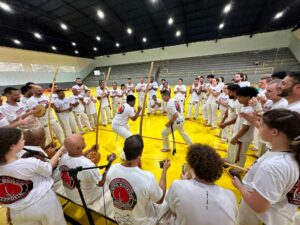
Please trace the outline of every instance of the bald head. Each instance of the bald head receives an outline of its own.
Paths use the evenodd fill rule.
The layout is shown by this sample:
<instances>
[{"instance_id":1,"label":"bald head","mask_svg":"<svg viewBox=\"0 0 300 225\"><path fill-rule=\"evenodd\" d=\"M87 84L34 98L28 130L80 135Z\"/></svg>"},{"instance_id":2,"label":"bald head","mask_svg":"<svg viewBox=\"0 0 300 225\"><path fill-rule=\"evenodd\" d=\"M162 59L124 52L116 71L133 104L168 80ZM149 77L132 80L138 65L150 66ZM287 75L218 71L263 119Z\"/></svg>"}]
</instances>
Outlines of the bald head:
<instances>
[{"instance_id":1,"label":"bald head","mask_svg":"<svg viewBox=\"0 0 300 225\"><path fill-rule=\"evenodd\" d=\"M83 151L84 150L86 146L84 140L84 139L81 135L75 134L68 137L64 140L64 146L68 152L70 156L81 156Z\"/></svg>"},{"instance_id":2,"label":"bald head","mask_svg":"<svg viewBox=\"0 0 300 225\"><path fill-rule=\"evenodd\" d=\"M36 128L34 129L25 131L24 134L25 145L28 146L39 146L43 147L45 143L46 139L46 137L45 132L43 128Z\"/></svg>"}]
</instances>

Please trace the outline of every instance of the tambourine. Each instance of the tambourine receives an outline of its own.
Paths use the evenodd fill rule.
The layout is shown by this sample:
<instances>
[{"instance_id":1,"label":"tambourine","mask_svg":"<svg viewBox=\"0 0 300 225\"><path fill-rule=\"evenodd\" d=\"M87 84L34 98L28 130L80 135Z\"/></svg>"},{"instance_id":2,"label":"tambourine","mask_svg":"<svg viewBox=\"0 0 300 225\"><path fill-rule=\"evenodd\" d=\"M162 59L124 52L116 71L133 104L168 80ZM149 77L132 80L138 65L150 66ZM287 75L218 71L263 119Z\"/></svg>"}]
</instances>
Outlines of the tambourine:
<instances>
[{"instance_id":1,"label":"tambourine","mask_svg":"<svg viewBox=\"0 0 300 225\"><path fill-rule=\"evenodd\" d=\"M44 116L46 112L46 108L45 107L41 105L37 105L35 108L36 112L35 111L34 116L39 118Z\"/></svg>"},{"instance_id":2,"label":"tambourine","mask_svg":"<svg viewBox=\"0 0 300 225\"><path fill-rule=\"evenodd\" d=\"M98 164L101 158L100 153L99 153L96 151L92 151L90 152L85 156L89 159L96 165Z\"/></svg>"}]
</instances>

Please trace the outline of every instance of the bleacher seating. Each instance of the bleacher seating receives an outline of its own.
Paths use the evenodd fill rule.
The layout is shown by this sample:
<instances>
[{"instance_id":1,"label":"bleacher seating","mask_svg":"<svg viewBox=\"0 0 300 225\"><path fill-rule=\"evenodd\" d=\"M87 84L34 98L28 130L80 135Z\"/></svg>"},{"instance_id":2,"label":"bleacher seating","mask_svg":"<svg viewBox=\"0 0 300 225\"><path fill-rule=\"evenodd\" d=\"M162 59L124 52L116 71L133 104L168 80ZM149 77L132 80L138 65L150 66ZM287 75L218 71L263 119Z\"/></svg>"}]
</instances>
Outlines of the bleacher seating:
<instances>
[{"instance_id":1,"label":"bleacher seating","mask_svg":"<svg viewBox=\"0 0 300 225\"><path fill-rule=\"evenodd\" d=\"M281 48L269 50L244 52L218 55L217 55L168 60L158 61L155 62L155 71L160 66L160 78L166 78L170 84L174 85L179 77L182 77L186 83L191 83L196 75L201 74L205 76L209 74L213 74L225 77L225 81L228 83L236 72L243 72L248 74L248 79L252 82L256 82L262 76L271 74L274 71L286 70L291 71L296 70L300 70L300 64L292 54L288 48ZM146 76L148 74L150 63L146 62L147 63L139 63L113 66L109 81L109 85L116 80L120 84L125 83L128 77L132 78L134 83L137 83L142 75ZM85 78L85 83L89 86L97 86L100 78L104 76L94 76L93 71ZM108 67L96 67L102 72L107 71Z\"/></svg>"}]
</instances>

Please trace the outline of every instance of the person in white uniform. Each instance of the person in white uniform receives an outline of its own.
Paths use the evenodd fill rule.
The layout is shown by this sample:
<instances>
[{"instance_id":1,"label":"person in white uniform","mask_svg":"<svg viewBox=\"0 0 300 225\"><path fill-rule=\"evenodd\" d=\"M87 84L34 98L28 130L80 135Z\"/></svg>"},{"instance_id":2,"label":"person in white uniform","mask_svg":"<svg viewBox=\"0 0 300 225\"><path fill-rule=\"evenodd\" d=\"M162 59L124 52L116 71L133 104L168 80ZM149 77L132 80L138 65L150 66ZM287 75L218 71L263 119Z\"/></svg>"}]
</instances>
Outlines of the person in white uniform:
<instances>
[{"instance_id":1,"label":"person in white uniform","mask_svg":"<svg viewBox=\"0 0 300 225\"><path fill-rule=\"evenodd\" d=\"M219 121L223 121L223 119L228 108L228 103L229 99L227 86L229 85L227 84L226 84L223 86L223 90L221 94L217 97L216 102L219 106L220 112L220 116ZM220 135L219 135L221 138L221 142L224 143L228 140L227 137L225 130L223 129L224 130L220 130Z\"/></svg>"},{"instance_id":2,"label":"person in white uniform","mask_svg":"<svg viewBox=\"0 0 300 225\"><path fill-rule=\"evenodd\" d=\"M127 84L125 85L126 89L127 96L130 95L134 95L135 91L135 86L132 82L132 79L130 78L127 79Z\"/></svg>"},{"instance_id":3,"label":"person in white uniform","mask_svg":"<svg viewBox=\"0 0 300 225\"><path fill-rule=\"evenodd\" d=\"M214 77L211 81L211 86L207 88L208 97L206 102L207 112L207 126L211 126L211 130L216 129L217 123L217 115L218 105L216 101L217 97L220 95L221 91L220 86L217 85L217 82L215 78Z\"/></svg>"},{"instance_id":4,"label":"person in white uniform","mask_svg":"<svg viewBox=\"0 0 300 225\"><path fill-rule=\"evenodd\" d=\"M223 168L223 160L216 151L207 145L193 144L188 147L187 160L190 170L188 171L191 175L193 179L178 180L174 180L170 187L166 196L166 201L172 212L175 216L175 225L193 225L200 224L213 225L217 224L228 225L238 225L238 209L236 197L232 191L222 188L214 183L222 176ZM187 177L184 173L182 177Z\"/></svg>"},{"instance_id":5,"label":"person in white uniform","mask_svg":"<svg viewBox=\"0 0 300 225\"><path fill-rule=\"evenodd\" d=\"M146 88L147 84L144 82L144 78L141 78L139 83L136 86L136 91L138 94L138 106L143 106L145 96Z\"/></svg>"},{"instance_id":6,"label":"person in white uniform","mask_svg":"<svg viewBox=\"0 0 300 225\"><path fill-rule=\"evenodd\" d=\"M20 88L21 93L22 95L20 99L20 102L24 105L28 107L27 103L29 99L33 94L32 88L32 84L28 85L25 85Z\"/></svg>"},{"instance_id":7,"label":"person in white uniform","mask_svg":"<svg viewBox=\"0 0 300 225\"><path fill-rule=\"evenodd\" d=\"M141 168L141 159L144 146L143 140L140 135L134 135L125 139L124 148L126 159L122 164L115 164L108 171L106 179L108 185L113 199L113 204L114 218L118 224L145 225L156 224L157 220L166 191L167 183L166 177L168 168L171 166L170 161L166 160L164 161L160 180L159 184L157 183L154 175L150 172L146 171Z\"/></svg>"},{"instance_id":8,"label":"person in white uniform","mask_svg":"<svg viewBox=\"0 0 300 225\"><path fill-rule=\"evenodd\" d=\"M122 101L123 105L125 102L126 104L127 92L125 84L121 84L122 97Z\"/></svg>"},{"instance_id":9,"label":"person in white uniform","mask_svg":"<svg viewBox=\"0 0 300 225\"><path fill-rule=\"evenodd\" d=\"M133 134L130 131L128 123L129 119L133 121L135 121L138 117L142 108L143 107L139 106L137 112L135 112L134 107L136 99L133 95L128 95L127 98L127 103L124 104L118 108L118 111L112 122L112 128L114 132L115 132L123 138L125 139Z\"/></svg>"},{"instance_id":10,"label":"person in white uniform","mask_svg":"<svg viewBox=\"0 0 300 225\"><path fill-rule=\"evenodd\" d=\"M83 83L81 79L82 78L76 78L76 85L73 86L72 89L77 89L79 94L79 95L84 96L85 96L85 91L88 90L88 87L85 85Z\"/></svg>"},{"instance_id":11,"label":"person in white uniform","mask_svg":"<svg viewBox=\"0 0 300 225\"><path fill-rule=\"evenodd\" d=\"M14 128L0 128L0 177L1 189L0 204L10 209L9 210L9 217L14 225L58 225L56 224L66 225L61 205L51 187L53 183L51 176L52 170L57 164L58 160L64 149L62 148L56 152L56 153L48 163L34 158L25 158L19 159L16 154L24 148L24 140L21 130Z\"/></svg>"},{"instance_id":12,"label":"person in white uniform","mask_svg":"<svg viewBox=\"0 0 300 225\"><path fill-rule=\"evenodd\" d=\"M156 95L153 95L150 103L151 109L150 111L152 114L156 114L158 110L159 111L162 112L162 101L159 99L158 99Z\"/></svg>"},{"instance_id":13,"label":"person in white uniform","mask_svg":"<svg viewBox=\"0 0 300 225\"><path fill-rule=\"evenodd\" d=\"M168 83L165 79L161 79L161 83L162 83L160 86L160 93L165 90L168 90L171 94L171 89ZM166 115L166 106L167 106L166 102L162 101L162 107L163 115Z\"/></svg>"},{"instance_id":14,"label":"person in white uniform","mask_svg":"<svg viewBox=\"0 0 300 225\"><path fill-rule=\"evenodd\" d=\"M122 104L122 98L123 94L121 90L117 88L119 87L118 86L116 82L113 82L112 87L114 89L110 90L110 96L112 100L112 117L114 118L117 112L117 110Z\"/></svg>"},{"instance_id":15,"label":"person in white uniform","mask_svg":"<svg viewBox=\"0 0 300 225\"><path fill-rule=\"evenodd\" d=\"M186 87L183 83L183 79L181 78L178 79L178 83L179 84L175 85L174 90L175 97L173 98L180 104L180 108L182 109L182 113L184 109L184 104L186 92L187 91Z\"/></svg>"},{"instance_id":16,"label":"person in white uniform","mask_svg":"<svg viewBox=\"0 0 300 225\"><path fill-rule=\"evenodd\" d=\"M63 90L59 89L60 90L57 90L58 97L54 102L54 107L55 111L63 126L62 128L64 129L65 135L67 137L74 133L74 134L78 132L78 129L74 115L72 112L73 107L71 106L70 101L69 99L65 97L65 94Z\"/></svg>"},{"instance_id":17,"label":"person in white uniform","mask_svg":"<svg viewBox=\"0 0 300 225\"><path fill-rule=\"evenodd\" d=\"M99 86L96 89L97 98L100 102L101 101L101 122L103 126L107 126L106 125L111 123L111 119L109 103L108 99L109 97L109 92L106 88L106 90L104 90L104 83L101 79L99 82ZM100 100L102 99L102 101Z\"/></svg>"},{"instance_id":18,"label":"person in white uniform","mask_svg":"<svg viewBox=\"0 0 300 225\"><path fill-rule=\"evenodd\" d=\"M202 88L202 92L205 93L205 100L203 105L202 106L202 116L204 120L204 124L207 124L208 119L208 115L207 102L209 95L208 88L212 87L211 86L212 79L214 79L214 75L210 74L211 75L207 75L207 78L208 82L203 85L204 87Z\"/></svg>"},{"instance_id":19,"label":"person in white uniform","mask_svg":"<svg viewBox=\"0 0 300 225\"><path fill-rule=\"evenodd\" d=\"M198 76L199 82L200 87L201 85L201 93L199 97L199 107L201 110L201 115L202 113L202 109L204 102L205 104L206 98L206 90L204 90L205 88L205 80L204 76L200 75Z\"/></svg>"},{"instance_id":20,"label":"person in white uniform","mask_svg":"<svg viewBox=\"0 0 300 225\"><path fill-rule=\"evenodd\" d=\"M47 145L52 142L49 128L48 123L48 113L50 113L50 122L51 128L53 132L57 138L60 144L63 145L64 138L65 138L63 130L58 122L53 115L51 106L49 104L49 99L47 96L43 95L43 89L41 86L37 85L33 85L32 88L33 96L29 98L27 102L29 110L30 109L34 109L38 106L42 106L46 109L45 114L41 117L37 117L38 122L39 120L40 126L44 129L46 136L46 145Z\"/></svg>"},{"instance_id":21,"label":"person in white uniform","mask_svg":"<svg viewBox=\"0 0 300 225\"><path fill-rule=\"evenodd\" d=\"M86 90L85 93L84 101L85 103L85 108L87 116L88 116L91 127L94 128L97 123L97 116L96 103L97 101L95 97L91 95L91 91L90 90Z\"/></svg>"},{"instance_id":22,"label":"person in white uniform","mask_svg":"<svg viewBox=\"0 0 300 225\"><path fill-rule=\"evenodd\" d=\"M192 141L184 129L184 120L181 107L180 109L180 103L176 101L170 97L170 92L168 91L163 91L162 94L163 101L167 102L167 110L168 122L166 123L164 128L161 134L162 138L163 147L161 151L163 152L167 152L171 150L170 148L169 135L171 134L172 130L172 128L174 133L177 129L178 130L180 134L185 142L185 143L189 145L192 144Z\"/></svg>"},{"instance_id":23,"label":"person in white uniform","mask_svg":"<svg viewBox=\"0 0 300 225\"><path fill-rule=\"evenodd\" d=\"M157 94L156 93L156 92L158 88L158 85L156 81L154 81L154 79L151 75L149 84L148 89L148 115L150 115L151 111L151 104L152 96Z\"/></svg>"},{"instance_id":24,"label":"person in white uniform","mask_svg":"<svg viewBox=\"0 0 300 225\"><path fill-rule=\"evenodd\" d=\"M84 126L88 128L89 131L93 131L93 129L90 124L87 114L85 112L85 106L84 97L80 95L79 94L78 90L76 88L72 88L72 92L73 94L70 98L70 103L73 108L72 111L73 109L74 116L81 134L85 133L84 132Z\"/></svg>"},{"instance_id":25,"label":"person in white uniform","mask_svg":"<svg viewBox=\"0 0 300 225\"><path fill-rule=\"evenodd\" d=\"M242 196L242 201L240 207L240 224L247 225L257 225L261 224L272 225L290 225L297 208L300 204L299 176L300 156L299 158L300 140L300 114L286 109L276 109L266 112L263 116L259 128L259 134L263 141L271 143L271 150L267 152L254 163L243 179L242 183L235 177L232 184L239 190Z\"/></svg>"},{"instance_id":26,"label":"person in white uniform","mask_svg":"<svg viewBox=\"0 0 300 225\"><path fill-rule=\"evenodd\" d=\"M233 79L235 81L233 82L237 84L241 87L246 87L250 86L250 82L246 81L244 81L244 74L242 73L236 73Z\"/></svg>"},{"instance_id":27,"label":"person in white uniform","mask_svg":"<svg viewBox=\"0 0 300 225\"><path fill-rule=\"evenodd\" d=\"M199 78L195 78L194 81L193 85L190 88L189 92L190 96L191 96L187 114L186 119L189 120L191 116L193 108L194 108L194 114L193 119L196 120L198 116L199 112L199 104L201 91L201 87L199 83Z\"/></svg>"}]
</instances>

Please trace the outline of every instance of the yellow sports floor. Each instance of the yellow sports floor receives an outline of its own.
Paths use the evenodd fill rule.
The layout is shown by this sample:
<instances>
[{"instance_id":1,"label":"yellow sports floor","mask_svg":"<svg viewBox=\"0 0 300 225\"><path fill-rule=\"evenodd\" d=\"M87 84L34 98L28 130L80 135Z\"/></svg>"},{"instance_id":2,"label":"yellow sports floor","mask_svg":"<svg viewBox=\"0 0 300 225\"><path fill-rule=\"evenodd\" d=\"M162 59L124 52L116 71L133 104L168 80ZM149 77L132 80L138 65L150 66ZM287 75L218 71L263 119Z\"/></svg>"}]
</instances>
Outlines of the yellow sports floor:
<instances>
[{"instance_id":1,"label":"yellow sports floor","mask_svg":"<svg viewBox=\"0 0 300 225\"><path fill-rule=\"evenodd\" d=\"M185 158L187 151L187 146L179 134L175 131L175 136L177 153L174 157L171 153L163 153L160 151L162 147L161 133L167 120L167 116L157 115L144 115L143 129L144 149L142 157L142 169L153 172L158 182L160 177L161 171L159 167L159 161L165 159L171 159L171 165L167 175L167 186L169 187L174 179L180 179L180 177L182 166L185 162ZM218 151L218 153L224 158L226 155L227 144L222 144L219 138L215 136L219 133L219 129L213 130L213 131L208 127L203 127L203 121L200 114L196 121L193 120L185 121L185 129L194 143L208 144ZM124 140L113 132L110 124L105 127L99 125L99 151L102 157L101 158L100 165L107 164L106 156L112 153L116 153L118 157L114 163L118 163L121 162L119 157L123 146ZM231 183L230 177L225 172L223 175L216 183L220 186L231 190L235 193L238 200L240 200L240 196ZM88 148L95 144L95 132L91 132L84 135L85 140ZM79 219L84 213L82 209L80 209L76 216L74 212L74 207L70 206L65 208L65 213ZM133 134L139 134L140 117L137 121L130 121L130 128ZM256 153L250 150L249 150L245 168L249 168L255 159L252 155ZM0 208L0 225L5 224L4 210ZM96 217L96 224L105 224L104 220L97 216ZM88 224L84 217L80 219L82 224ZM189 99L188 97L185 107L185 111L187 111ZM92 88L92 92L95 97L95 88ZM172 136L170 136L171 148L172 146ZM67 95L68 97L71 93L69 91Z\"/></svg>"}]
</instances>

